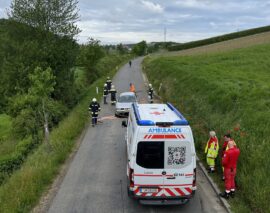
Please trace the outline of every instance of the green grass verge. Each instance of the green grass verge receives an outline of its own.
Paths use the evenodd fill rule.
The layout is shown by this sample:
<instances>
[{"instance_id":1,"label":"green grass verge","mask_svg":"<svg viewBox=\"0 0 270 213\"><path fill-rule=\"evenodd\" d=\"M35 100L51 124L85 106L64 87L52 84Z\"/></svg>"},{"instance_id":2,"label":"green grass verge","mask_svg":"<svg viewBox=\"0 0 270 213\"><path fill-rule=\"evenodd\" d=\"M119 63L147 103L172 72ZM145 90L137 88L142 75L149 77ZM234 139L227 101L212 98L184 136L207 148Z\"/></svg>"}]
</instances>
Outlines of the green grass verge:
<instances>
[{"instance_id":1,"label":"green grass verge","mask_svg":"<svg viewBox=\"0 0 270 213\"><path fill-rule=\"evenodd\" d=\"M241 152L238 169L237 180L239 187L236 199L230 202L234 212L270 212L269 198L270 196L270 158L268 157L270 150L270 141L269 137L270 133L270 62L269 58L270 52L270 44L267 44L220 54L194 56L153 58L147 58L144 63L145 71L149 77L150 82L158 89L161 82L163 84L160 93L165 101L169 101L176 105L180 110L189 120L193 129L196 143L197 154L204 160L203 150L208 136L208 131L212 129L216 130L218 137L221 139L224 133L231 132L237 144L240 148ZM220 164L220 160L218 161L219 170L221 174Z\"/></svg>"},{"instance_id":2,"label":"green grass verge","mask_svg":"<svg viewBox=\"0 0 270 213\"><path fill-rule=\"evenodd\" d=\"M60 167L69 155L73 148L78 137L90 119L88 109L89 100L93 97L100 98L101 94L97 97L95 93L96 86L102 88L105 81L105 76L104 76L92 84L88 90L87 94L79 104L72 111L67 118L60 122L59 126L51 132L50 140L52 148L50 152L45 144L40 145L34 153L30 155L20 169L15 172L0 188L0 212L29 212L37 203L43 192L48 189L54 178L57 174ZM105 71L107 71L106 76L109 70L113 70L108 74L113 76L117 70L112 68L115 64ZM118 57L118 66L125 61L129 58Z\"/></svg>"},{"instance_id":3,"label":"green grass verge","mask_svg":"<svg viewBox=\"0 0 270 213\"><path fill-rule=\"evenodd\" d=\"M264 26L266 27L262 27L251 29L238 32L227 34L206 39L195 41L190 42L182 44L180 44L168 47L168 50L171 51L177 51L181 50L188 49L205 45L207 45L215 43L229 40L239 38L256 34L270 31L270 26Z\"/></svg>"}]
</instances>

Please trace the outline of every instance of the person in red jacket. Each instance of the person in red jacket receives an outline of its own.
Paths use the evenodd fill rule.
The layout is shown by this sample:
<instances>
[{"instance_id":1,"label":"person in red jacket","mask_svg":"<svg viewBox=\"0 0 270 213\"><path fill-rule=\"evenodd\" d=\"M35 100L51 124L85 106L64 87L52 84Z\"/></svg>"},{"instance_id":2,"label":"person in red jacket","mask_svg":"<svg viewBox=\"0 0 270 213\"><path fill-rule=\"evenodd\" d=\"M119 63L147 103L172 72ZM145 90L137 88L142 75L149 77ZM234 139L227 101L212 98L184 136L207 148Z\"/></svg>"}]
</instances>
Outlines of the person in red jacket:
<instances>
[{"instance_id":1,"label":"person in red jacket","mask_svg":"<svg viewBox=\"0 0 270 213\"><path fill-rule=\"evenodd\" d=\"M225 134L224 137L224 142L222 146L222 153L221 155L222 159L225 153L228 149L228 142L231 141L233 142L235 147L236 147L236 143L235 142L232 138L230 134L228 133L229 134ZM224 171L224 167L222 167L223 173L222 179L224 182L225 178Z\"/></svg>"},{"instance_id":2,"label":"person in red jacket","mask_svg":"<svg viewBox=\"0 0 270 213\"><path fill-rule=\"evenodd\" d=\"M240 150L236 147L233 141L228 141L228 150L226 151L225 152L222 158L222 164L224 168L225 184L225 190L224 192L220 194L220 196L225 198L228 199L231 194L231 197L234 197L235 193L235 180L237 164L238 158L240 154Z\"/></svg>"}]
</instances>

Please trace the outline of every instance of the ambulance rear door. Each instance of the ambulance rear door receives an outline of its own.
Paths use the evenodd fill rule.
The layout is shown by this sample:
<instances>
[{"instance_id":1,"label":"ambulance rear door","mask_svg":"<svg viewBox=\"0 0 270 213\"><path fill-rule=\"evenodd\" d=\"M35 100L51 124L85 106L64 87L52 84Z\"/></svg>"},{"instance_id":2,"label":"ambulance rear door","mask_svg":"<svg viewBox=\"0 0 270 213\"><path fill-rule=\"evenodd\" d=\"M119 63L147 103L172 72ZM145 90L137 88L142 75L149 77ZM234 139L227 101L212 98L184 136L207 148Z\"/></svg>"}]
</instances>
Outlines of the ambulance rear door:
<instances>
[{"instance_id":1,"label":"ambulance rear door","mask_svg":"<svg viewBox=\"0 0 270 213\"><path fill-rule=\"evenodd\" d=\"M180 196L183 197L187 196L187 197L191 196L193 188L193 183L195 174L194 164L197 162L194 162L195 156L194 147L193 143L186 138L182 138L179 140L166 140L164 146L164 170L166 174L166 177L164 177L164 192L165 196L172 197Z\"/></svg>"},{"instance_id":2,"label":"ambulance rear door","mask_svg":"<svg viewBox=\"0 0 270 213\"><path fill-rule=\"evenodd\" d=\"M162 190L164 181L163 177L164 167L164 141L141 141L137 143L136 161L134 167L134 184L135 188L134 192L136 196L145 197L154 197L162 195Z\"/></svg>"}]
</instances>

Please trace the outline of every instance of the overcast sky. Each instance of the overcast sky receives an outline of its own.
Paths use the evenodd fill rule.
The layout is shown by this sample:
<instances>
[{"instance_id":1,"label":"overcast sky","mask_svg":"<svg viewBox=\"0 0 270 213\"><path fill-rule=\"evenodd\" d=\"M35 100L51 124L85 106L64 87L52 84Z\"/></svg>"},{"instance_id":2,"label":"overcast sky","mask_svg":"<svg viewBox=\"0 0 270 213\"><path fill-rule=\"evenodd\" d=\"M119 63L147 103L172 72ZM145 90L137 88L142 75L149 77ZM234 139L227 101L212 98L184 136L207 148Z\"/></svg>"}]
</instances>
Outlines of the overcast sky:
<instances>
[{"instance_id":1,"label":"overcast sky","mask_svg":"<svg viewBox=\"0 0 270 213\"><path fill-rule=\"evenodd\" d=\"M82 31L77 38L80 42L85 42L90 37L101 40L102 43L132 43L144 40L148 42L155 41L164 41L164 30L166 27L166 40L170 41L185 42L200 39L231 32L262 26L269 25L270 21L270 0L79 0L80 18L78 25ZM0 18L6 17L6 8L9 8L11 0L0 0Z\"/></svg>"}]
</instances>

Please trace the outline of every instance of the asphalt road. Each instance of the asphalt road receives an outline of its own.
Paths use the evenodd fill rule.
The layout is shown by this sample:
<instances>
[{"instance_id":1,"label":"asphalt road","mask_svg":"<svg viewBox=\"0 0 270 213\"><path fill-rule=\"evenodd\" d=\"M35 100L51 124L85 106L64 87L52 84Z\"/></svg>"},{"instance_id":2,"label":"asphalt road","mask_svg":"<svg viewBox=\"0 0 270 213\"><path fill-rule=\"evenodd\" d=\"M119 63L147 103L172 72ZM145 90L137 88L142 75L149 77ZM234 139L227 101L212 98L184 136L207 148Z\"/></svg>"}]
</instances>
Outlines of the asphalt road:
<instances>
[{"instance_id":1,"label":"asphalt road","mask_svg":"<svg viewBox=\"0 0 270 213\"><path fill-rule=\"evenodd\" d=\"M49 208L49 213L73 213L80 212L101 213L148 212L174 212L197 213L204 212L206 213L217 212L221 213L226 212L207 180L198 167L197 171L197 185L198 189L193 199L185 205L181 206L143 206L136 201L131 199L127 196L126 183L126 147L124 137L126 129L121 127L121 123L122 119L113 117L114 113L114 107L110 105L102 105L101 115L102 121L98 126L94 127L89 126L79 149L74 158L60 187ZM121 68L113 80L113 83L116 87L118 93L128 91L130 82L135 84L139 102L147 102L146 88L143 79L141 69L141 64L142 58L134 59L131 67L127 64Z\"/></svg>"}]
</instances>

